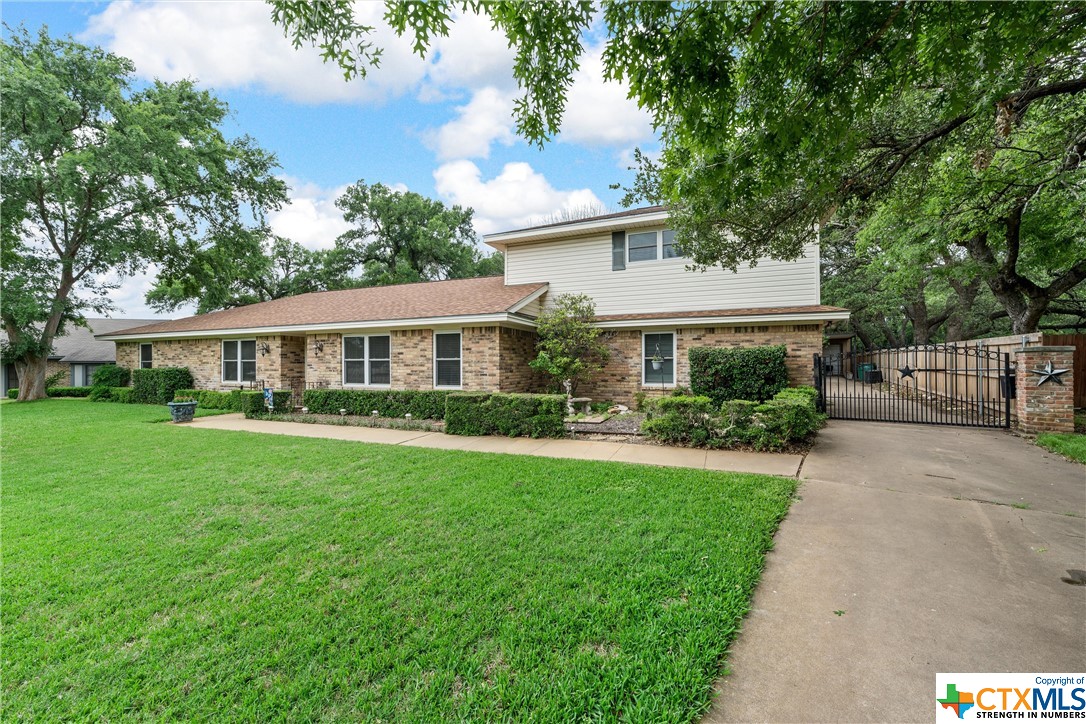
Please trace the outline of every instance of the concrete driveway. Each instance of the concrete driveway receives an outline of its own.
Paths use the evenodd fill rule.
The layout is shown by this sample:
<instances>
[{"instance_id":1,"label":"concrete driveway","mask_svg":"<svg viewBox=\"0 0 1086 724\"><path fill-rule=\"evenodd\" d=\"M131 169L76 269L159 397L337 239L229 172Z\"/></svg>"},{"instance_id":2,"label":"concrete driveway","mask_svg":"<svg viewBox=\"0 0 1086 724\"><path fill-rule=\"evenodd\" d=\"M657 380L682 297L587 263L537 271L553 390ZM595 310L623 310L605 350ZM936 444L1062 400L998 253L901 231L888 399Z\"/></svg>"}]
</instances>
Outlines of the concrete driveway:
<instances>
[{"instance_id":1,"label":"concrete driveway","mask_svg":"<svg viewBox=\"0 0 1086 724\"><path fill-rule=\"evenodd\" d=\"M1086 467L1066 461L1004 431L835 421L824 430L802 469L799 497L780 530L749 615L729 658L730 675L722 679L707 721L932 721L936 672L1081 672L1086 670L1086 587L1064 582L1086 568Z\"/></svg>"}]
</instances>

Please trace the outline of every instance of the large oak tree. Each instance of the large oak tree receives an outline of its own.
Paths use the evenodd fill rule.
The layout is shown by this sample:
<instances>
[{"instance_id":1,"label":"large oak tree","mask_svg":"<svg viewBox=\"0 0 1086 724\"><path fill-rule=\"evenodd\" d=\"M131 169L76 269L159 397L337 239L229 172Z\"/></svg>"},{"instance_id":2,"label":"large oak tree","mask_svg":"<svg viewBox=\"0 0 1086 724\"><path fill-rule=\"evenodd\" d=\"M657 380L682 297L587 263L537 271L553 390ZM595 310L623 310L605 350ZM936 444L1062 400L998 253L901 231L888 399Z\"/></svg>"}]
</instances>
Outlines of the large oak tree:
<instances>
[{"instance_id":1,"label":"large oak tree","mask_svg":"<svg viewBox=\"0 0 1086 724\"><path fill-rule=\"evenodd\" d=\"M0 92L3 98L0 131L0 172L4 181L0 215L0 282L3 286L0 313L8 339L4 356L15 361L20 380L19 400L43 398L46 359L63 324L81 323L83 311L111 309L110 294L125 277L157 264L165 273L181 268L199 251L215 244L226 250L239 239L238 228L262 221L264 212L279 205L285 198L286 186L272 175L277 161L247 137L227 139L219 128L228 111L226 104L187 81L136 86L131 61L69 39L51 38L44 27L37 35L16 28L0 46Z\"/></svg>"},{"instance_id":2,"label":"large oak tree","mask_svg":"<svg viewBox=\"0 0 1086 724\"><path fill-rule=\"evenodd\" d=\"M584 50L584 39L597 18L606 25L605 72L610 79L628 81L632 97L652 114L664 147L658 160L640 154L639 174L626 199L669 203L680 240L697 265L732 268L764 258L797 259L807 241L846 204L861 203L849 215L878 213L880 204L917 205L900 195L902 185L925 188L928 220L937 220L936 243L961 251L1010 318L1015 332L1031 331L1053 301L1074 293L1086 278L1082 190L1084 144L1081 99L1086 84L1086 5L1074 2L738 2L716 3L610 2L540 3L517 0L506 2L388 3L386 18L398 32L413 34L420 54L455 21L455 10L485 12L516 51L513 72L524 92L514 109L520 134L538 144L559 132L568 87ZM380 59L367 28L354 21L348 0L307 3L271 0L273 17L297 44L315 43L352 78Z\"/></svg>"}]
</instances>

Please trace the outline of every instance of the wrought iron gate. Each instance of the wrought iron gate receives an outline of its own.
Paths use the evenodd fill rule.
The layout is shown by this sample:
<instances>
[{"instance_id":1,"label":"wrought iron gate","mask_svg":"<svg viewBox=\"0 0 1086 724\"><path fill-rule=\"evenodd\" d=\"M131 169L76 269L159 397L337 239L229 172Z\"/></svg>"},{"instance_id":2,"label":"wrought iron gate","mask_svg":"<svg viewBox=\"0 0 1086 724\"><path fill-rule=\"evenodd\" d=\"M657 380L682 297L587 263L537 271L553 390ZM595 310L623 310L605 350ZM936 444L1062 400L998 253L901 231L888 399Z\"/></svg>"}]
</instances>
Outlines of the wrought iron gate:
<instances>
[{"instance_id":1,"label":"wrought iron gate","mask_svg":"<svg viewBox=\"0 0 1086 724\"><path fill-rule=\"evenodd\" d=\"M830 418L839 419L980 427L1009 427L1015 381L1008 354L977 347L950 344L856 351L814 357L814 383L819 392L819 406Z\"/></svg>"}]
</instances>

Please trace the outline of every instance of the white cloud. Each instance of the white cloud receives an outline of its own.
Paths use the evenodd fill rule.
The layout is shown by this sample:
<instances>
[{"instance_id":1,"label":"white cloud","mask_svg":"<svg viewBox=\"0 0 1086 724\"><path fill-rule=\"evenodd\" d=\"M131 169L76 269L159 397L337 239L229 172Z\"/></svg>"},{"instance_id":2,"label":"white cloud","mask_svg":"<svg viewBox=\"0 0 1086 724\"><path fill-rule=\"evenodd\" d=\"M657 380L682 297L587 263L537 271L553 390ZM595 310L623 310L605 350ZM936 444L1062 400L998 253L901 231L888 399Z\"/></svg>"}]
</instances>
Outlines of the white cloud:
<instances>
[{"instance_id":1,"label":"white cloud","mask_svg":"<svg viewBox=\"0 0 1086 724\"><path fill-rule=\"evenodd\" d=\"M488 17L471 13L458 12L453 15L448 36L435 38L432 47L427 81L424 91L440 94L449 87L474 89L490 86L506 91L515 90L516 86L512 73L515 52L509 45L504 33L493 29Z\"/></svg>"},{"instance_id":2,"label":"white cloud","mask_svg":"<svg viewBox=\"0 0 1086 724\"><path fill-rule=\"evenodd\" d=\"M93 40L104 41L111 51L134 60L139 75L171 81L183 78L197 78L204 85L217 88L257 87L301 103L378 101L401 94L415 86L426 74L426 63L412 52L409 40L398 38L382 19L383 3L358 3L355 13L361 22L374 26L373 41L384 50L380 67L370 69L367 78L346 83L337 65L324 63L314 48L294 49L282 30L270 20L270 7L262 2L173 2L137 3L125 1L111 3L102 13L91 18L86 35Z\"/></svg>"},{"instance_id":3,"label":"white cloud","mask_svg":"<svg viewBox=\"0 0 1086 724\"><path fill-rule=\"evenodd\" d=\"M471 207L475 210L474 226L481 235L526 226L563 209L573 209L602 203L590 189L556 190L542 174L535 171L527 162L506 163L499 175L489 180L483 180L481 170L470 160L459 160L441 165L434 171L435 187L439 195L448 202Z\"/></svg>"},{"instance_id":4,"label":"white cloud","mask_svg":"<svg viewBox=\"0 0 1086 724\"><path fill-rule=\"evenodd\" d=\"M142 271L121 279L118 287L110 293L110 299L116 308L107 315L114 318L155 319L153 318L172 319L195 315L195 304L187 303L171 313L165 313L155 310L148 306L145 300L147 294L153 287L160 267L153 264ZM118 274L109 274L106 278L110 280L118 280ZM93 313L88 316L98 316Z\"/></svg>"},{"instance_id":5,"label":"white cloud","mask_svg":"<svg viewBox=\"0 0 1086 724\"><path fill-rule=\"evenodd\" d=\"M588 49L574 78L574 82L568 93L559 140L589 145L627 146L653 139L651 115L639 108L634 100L628 98L629 89L628 84L604 80L603 45L601 44Z\"/></svg>"},{"instance_id":6,"label":"white cloud","mask_svg":"<svg viewBox=\"0 0 1086 724\"><path fill-rule=\"evenodd\" d=\"M335 206L335 200L345 192L347 185L329 189L288 177L284 179L291 188L290 201L280 210L269 214L269 224L273 233L301 244L311 250L332 248L337 237L349 229L350 225L343 218L342 211Z\"/></svg>"},{"instance_id":7,"label":"white cloud","mask_svg":"<svg viewBox=\"0 0 1086 724\"><path fill-rule=\"evenodd\" d=\"M491 144L497 142L511 146L516 140L512 121L513 96L490 86L476 92L469 103L456 109L458 116L427 136L428 143L437 153L439 160L475 158L488 158Z\"/></svg>"}]
</instances>

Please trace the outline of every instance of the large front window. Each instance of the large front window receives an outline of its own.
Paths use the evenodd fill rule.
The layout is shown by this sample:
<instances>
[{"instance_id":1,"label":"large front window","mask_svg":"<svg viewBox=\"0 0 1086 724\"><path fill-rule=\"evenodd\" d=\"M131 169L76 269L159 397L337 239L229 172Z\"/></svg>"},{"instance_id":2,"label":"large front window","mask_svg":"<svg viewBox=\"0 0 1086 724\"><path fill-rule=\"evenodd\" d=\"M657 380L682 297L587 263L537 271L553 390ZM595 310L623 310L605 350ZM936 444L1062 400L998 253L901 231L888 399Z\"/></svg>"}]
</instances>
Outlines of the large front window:
<instances>
[{"instance_id":1,"label":"large front window","mask_svg":"<svg viewBox=\"0 0 1086 724\"><path fill-rule=\"evenodd\" d=\"M643 338L643 383L648 386L655 385L667 386L675 384L674 353L674 333L644 333Z\"/></svg>"},{"instance_id":2,"label":"large front window","mask_svg":"<svg viewBox=\"0 0 1086 724\"><path fill-rule=\"evenodd\" d=\"M461 387L461 333L436 333L435 338L435 387Z\"/></svg>"},{"instance_id":3,"label":"large front window","mask_svg":"<svg viewBox=\"0 0 1086 724\"><path fill-rule=\"evenodd\" d=\"M250 382L256 380L256 340L224 340L222 344L222 377L224 382Z\"/></svg>"},{"instance_id":4,"label":"large front window","mask_svg":"<svg viewBox=\"0 0 1086 724\"><path fill-rule=\"evenodd\" d=\"M390 384L390 335L374 335L372 336L344 336L343 355L344 385L363 385L386 386Z\"/></svg>"}]
</instances>

